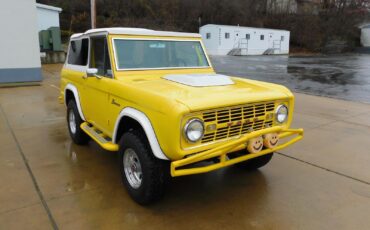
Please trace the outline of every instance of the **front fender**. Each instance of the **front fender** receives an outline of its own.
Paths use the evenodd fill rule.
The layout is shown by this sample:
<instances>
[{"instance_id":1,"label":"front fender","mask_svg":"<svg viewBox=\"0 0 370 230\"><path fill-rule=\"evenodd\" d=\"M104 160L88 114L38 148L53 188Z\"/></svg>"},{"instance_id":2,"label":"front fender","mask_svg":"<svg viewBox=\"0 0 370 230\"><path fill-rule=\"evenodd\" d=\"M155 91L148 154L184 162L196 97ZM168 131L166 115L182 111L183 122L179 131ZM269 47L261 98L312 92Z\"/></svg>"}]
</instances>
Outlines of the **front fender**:
<instances>
[{"instance_id":1,"label":"front fender","mask_svg":"<svg viewBox=\"0 0 370 230\"><path fill-rule=\"evenodd\" d=\"M117 139L117 134L120 122L123 117L127 116L135 120L140 124L143 129L144 130L149 142L150 146L155 157L156 157L163 160L169 160L169 159L163 152L160 146L156 135L152 125L148 117L142 112L136 109L129 107L125 107L120 113L115 123L115 125L113 135L113 143L117 144L118 140Z\"/></svg>"}]
</instances>

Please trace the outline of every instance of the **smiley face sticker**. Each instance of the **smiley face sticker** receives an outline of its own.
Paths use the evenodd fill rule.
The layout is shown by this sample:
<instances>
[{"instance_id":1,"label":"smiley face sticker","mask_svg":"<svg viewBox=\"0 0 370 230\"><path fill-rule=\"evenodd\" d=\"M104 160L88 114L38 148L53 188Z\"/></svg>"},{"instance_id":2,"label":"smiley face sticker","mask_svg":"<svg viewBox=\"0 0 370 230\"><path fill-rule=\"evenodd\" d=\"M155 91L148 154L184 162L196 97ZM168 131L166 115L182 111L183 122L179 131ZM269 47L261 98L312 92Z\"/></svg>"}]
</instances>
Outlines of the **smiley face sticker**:
<instances>
[{"instance_id":1,"label":"smiley face sticker","mask_svg":"<svg viewBox=\"0 0 370 230\"><path fill-rule=\"evenodd\" d=\"M279 135L276 133L271 133L264 135L264 139L263 143L266 148L274 148L278 143L279 139Z\"/></svg>"},{"instance_id":2,"label":"smiley face sticker","mask_svg":"<svg viewBox=\"0 0 370 230\"><path fill-rule=\"evenodd\" d=\"M260 135L260 137L253 138L249 140L247 145L247 149L249 153L256 153L261 151L263 147L263 139Z\"/></svg>"}]
</instances>

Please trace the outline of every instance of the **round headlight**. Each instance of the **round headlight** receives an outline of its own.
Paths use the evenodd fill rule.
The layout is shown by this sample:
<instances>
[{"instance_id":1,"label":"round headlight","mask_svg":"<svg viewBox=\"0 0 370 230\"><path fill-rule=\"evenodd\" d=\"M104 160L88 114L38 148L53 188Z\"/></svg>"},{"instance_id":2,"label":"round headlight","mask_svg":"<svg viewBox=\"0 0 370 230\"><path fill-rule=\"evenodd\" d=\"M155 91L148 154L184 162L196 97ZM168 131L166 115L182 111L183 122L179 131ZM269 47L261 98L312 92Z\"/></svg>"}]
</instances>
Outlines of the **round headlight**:
<instances>
[{"instance_id":1,"label":"round headlight","mask_svg":"<svg viewBox=\"0 0 370 230\"><path fill-rule=\"evenodd\" d=\"M278 106L276 110L276 119L278 123L283 123L287 120L288 116L288 109L286 105L282 104Z\"/></svg>"},{"instance_id":2,"label":"round headlight","mask_svg":"<svg viewBox=\"0 0 370 230\"><path fill-rule=\"evenodd\" d=\"M204 132L204 126L202 121L198 119L190 119L185 126L184 131L186 138L191 142L196 142L200 140L203 136Z\"/></svg>"}]
</instances>

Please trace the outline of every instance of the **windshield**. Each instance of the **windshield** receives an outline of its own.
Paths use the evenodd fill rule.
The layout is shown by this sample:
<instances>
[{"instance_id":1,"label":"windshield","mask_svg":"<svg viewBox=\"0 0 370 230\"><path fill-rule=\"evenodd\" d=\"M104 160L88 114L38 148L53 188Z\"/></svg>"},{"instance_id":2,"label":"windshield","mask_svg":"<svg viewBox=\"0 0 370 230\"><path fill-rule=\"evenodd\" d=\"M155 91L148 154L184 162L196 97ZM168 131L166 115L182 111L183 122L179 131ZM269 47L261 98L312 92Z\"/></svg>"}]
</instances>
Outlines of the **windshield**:
<instances>
[{"instance_id":1,"label":"windshield","mask_svg":"<svg viewBox=\"0 0 370 230\"><path fill-rule=\"evenodd\" d=\"M209 67L209 64L199 41L178 41L156 40L140 40L118 39L114 39L115 52L117 65L119 70L134 69L152 69L175 68L200 68Z\"/></svg>"}]
</instances>

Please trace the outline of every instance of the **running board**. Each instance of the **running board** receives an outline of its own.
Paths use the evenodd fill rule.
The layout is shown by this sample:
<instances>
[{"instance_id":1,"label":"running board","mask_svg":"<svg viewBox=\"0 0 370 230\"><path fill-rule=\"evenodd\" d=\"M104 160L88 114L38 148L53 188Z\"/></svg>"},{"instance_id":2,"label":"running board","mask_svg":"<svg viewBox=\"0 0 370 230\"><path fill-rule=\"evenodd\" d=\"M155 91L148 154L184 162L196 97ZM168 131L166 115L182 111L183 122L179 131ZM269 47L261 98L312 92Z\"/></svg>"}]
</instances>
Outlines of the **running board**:
<instances>
[{"instance_id":1,"label":"running board","mask_svg":"<svg viewBox=\"0 0 370 230\"><path fill-rule=\"evenodd\" d=\"M86 122L85 122L80 125L81 129L87 134L97 143L104 149L110 151L118 151L119 147L117 144L112 143L111 138L110 138L106 136L99 130L95 128Z\"/></svg>"}]
</instances>

